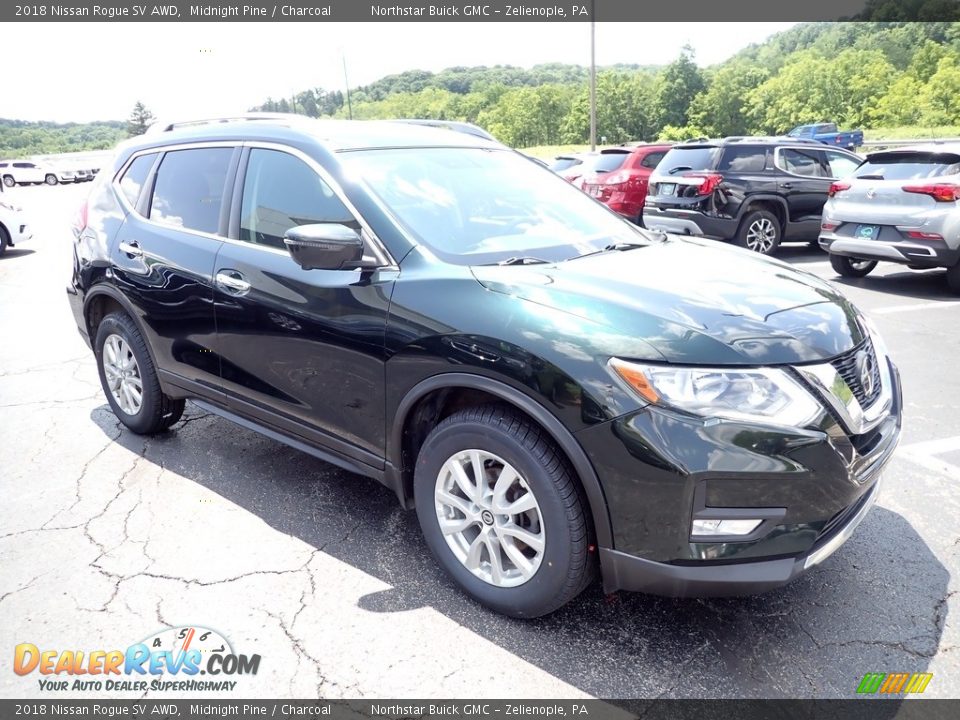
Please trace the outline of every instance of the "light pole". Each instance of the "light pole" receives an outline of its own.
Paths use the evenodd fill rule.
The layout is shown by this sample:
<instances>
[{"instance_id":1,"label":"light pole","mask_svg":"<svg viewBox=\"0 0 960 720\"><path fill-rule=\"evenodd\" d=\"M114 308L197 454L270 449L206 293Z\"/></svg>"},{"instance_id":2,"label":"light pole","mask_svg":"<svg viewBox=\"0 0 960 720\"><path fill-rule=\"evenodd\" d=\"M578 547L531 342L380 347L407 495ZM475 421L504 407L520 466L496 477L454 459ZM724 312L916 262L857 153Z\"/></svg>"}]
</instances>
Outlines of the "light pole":
<instances>
[{"instance_id":1,"label":"light pole","mask_svg":"<svg viewBox=\"0 0 960 720\"><path fill-rule=\"evenodd\" d=\"M596 151L596 77L595 54L595 1L591 0L590 42L590 137L591 151Z\"/></svg>"},{"instance_id":2,"label":"light pole","mask_svg":"<svg viewBox=\"0 0 960 720\"><path fill-rule=\"evenodd\" d=\"M342 59L345 82L346 92L346 96L348 107L348 115L350 120L352 120L352 106L351 102L350 93L349 83L347 75L347 67L345 57L345 51L342 55Z\"/></svg>"}]
</instances>

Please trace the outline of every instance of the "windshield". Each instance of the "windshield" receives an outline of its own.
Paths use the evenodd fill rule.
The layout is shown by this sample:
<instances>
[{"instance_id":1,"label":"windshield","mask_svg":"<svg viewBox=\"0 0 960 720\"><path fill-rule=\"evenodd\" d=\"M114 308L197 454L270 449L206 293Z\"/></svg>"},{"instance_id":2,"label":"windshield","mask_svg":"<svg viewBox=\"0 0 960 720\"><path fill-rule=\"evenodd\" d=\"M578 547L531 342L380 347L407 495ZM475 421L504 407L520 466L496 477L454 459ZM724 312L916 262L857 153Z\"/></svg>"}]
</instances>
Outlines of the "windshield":
<instances>
[{"instance_id":1,"label":"windshield","mask_svg":"<svg viewBox=\"0 0 960 720\"><path fill-rule=\"evenodd\" d=\"M657 167L656 172L658 176L673 175L683 171L691 170L695 171L712 170L715 166L717 158L720 152L720 148L713 146L696 146L692 147L674 147L669 150Z\"/></svg>"},{"instance_id":2,"label":"windshield","mask_svg":"<svg viewBox=\"0 0 960 720\"><path fill-rule=\"evenodd\" d=\"M554 262L602 249L610 244L648 242L647 235L547 169L530 162L512 151L475 148L404 148L343 152L339 158L348 172L361 179L383 201L398 222L419 242L445 261L461 265L490 264L518 257L529 257Z\"/></svg>"},{"instance_id":3,"label":"windshield","mask_svg":"<svg viewBox=\"0 0 960 720\"><path fill-rule=\"evenodd\" d=\"M874 179L897 180L932 178L947 175L953 175L960 172L960 155L952 153L916 152L893 151L872 154L856 171L855 177L860 178L866 177Z\"/></svg>"}]
</instances>

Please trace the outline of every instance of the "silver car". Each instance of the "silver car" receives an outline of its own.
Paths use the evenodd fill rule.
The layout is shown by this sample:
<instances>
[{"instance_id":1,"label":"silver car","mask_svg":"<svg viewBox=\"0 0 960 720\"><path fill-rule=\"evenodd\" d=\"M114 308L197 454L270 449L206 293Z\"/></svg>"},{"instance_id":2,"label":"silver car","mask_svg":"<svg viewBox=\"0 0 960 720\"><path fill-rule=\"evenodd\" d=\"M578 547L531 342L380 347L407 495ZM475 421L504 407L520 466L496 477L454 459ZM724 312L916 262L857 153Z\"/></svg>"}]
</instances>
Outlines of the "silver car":
<instances>
[{"instance_id":1,"label":"silver car","mask_svg":"<svg viewBox=\"0 0 960 720\"><path fill-rule=\"evenodd\" d=\"M836 273L846 277L863 277L873 270L879 260L904 264L913 269L946 268L948 283L954 292L960 293L960 158L960 143L921 145L872 153L850 176L832 184L822 215L819 245L830 253L830 262Z\"/></svg>"}]
</instances>

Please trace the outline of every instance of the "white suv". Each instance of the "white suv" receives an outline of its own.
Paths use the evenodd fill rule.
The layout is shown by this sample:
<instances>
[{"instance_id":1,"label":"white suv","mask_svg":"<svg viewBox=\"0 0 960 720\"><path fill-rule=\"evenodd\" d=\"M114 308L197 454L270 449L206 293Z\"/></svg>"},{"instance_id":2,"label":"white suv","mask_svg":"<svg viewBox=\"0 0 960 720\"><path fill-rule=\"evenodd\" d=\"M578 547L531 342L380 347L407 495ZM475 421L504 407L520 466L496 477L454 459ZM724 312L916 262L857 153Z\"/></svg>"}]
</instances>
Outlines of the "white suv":
<instances>
[{"instance_id":1,"label":"white suv","mask_svg":"<svg viewBox=\"0 0 960 720\"><path fill-rule=\"evenodd\" d=\"M33 233L25 218L24 214L21 208L9 200L6 193L0 193L0 256L4 253L8 246L12 247L31 238Z\"/></svg>"},{"instance_id":2,"label":"white suv","mask_svg":"<svg viewBox=\"0 0 960 720\"><path fill-rule=\"evenodd\" d=\"M19 160L0 162L0 178L6 187L12 187L17 184L44 183L54 185L61 181L57 171L31 161ZM64 181L73 182L76 174L70 173L71 177Z\"/></svg>"}]
</instances>

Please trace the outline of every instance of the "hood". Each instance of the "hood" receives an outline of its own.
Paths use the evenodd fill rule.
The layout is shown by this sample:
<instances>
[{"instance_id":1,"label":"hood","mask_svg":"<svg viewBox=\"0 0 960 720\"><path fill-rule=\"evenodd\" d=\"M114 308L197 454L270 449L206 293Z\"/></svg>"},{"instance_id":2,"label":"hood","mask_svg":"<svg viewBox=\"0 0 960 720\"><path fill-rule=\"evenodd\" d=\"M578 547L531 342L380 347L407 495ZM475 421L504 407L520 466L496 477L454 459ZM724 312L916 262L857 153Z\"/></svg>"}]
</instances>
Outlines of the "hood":
<instances>
[{"instance_id":1,"label":"hood","mask_svg":"<svg viewBox=\"0 0 960 720\"><path fill-rule=\"evenodd\" d=\"M834 357L858 345L865 338L855 307L826 282L774 259L712 241L671 237L665 241L625 251L613 251L554 264L523 266L477 266L472 269L477 280L487 288L604 325L605 346L614 354L630 359L705 365L763 365L819 362ZM638 348L648 347L654 352L638 358ZM614 337L621 338L620 351L608 341Z\"/></svg>"}]
</instances>

